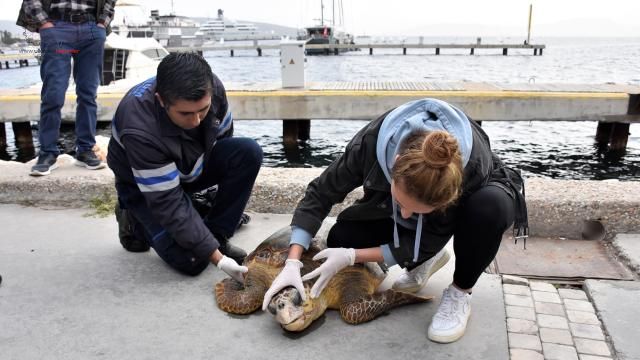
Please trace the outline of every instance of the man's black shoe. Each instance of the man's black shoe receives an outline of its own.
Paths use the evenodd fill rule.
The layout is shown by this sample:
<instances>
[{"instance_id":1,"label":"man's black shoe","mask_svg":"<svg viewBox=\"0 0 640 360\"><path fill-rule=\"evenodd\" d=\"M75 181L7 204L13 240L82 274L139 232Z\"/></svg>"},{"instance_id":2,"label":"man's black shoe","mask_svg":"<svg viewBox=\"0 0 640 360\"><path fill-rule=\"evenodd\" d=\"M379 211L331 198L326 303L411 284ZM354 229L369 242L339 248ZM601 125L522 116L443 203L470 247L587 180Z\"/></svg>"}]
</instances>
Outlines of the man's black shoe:
<instances>
[{"instance_id":1,"label":"man's black shoe","mask_svg":"<svg viewBox=\"0 0 640 360\"><path fill-rule=\"evenodd\" d=\"M238 229L243 225L244 225L248 224L251 220L251 218L248 214L244 213L243 213L238 223L237 228Z\"/></svg>"},{"instance_id":2,"label":"man's black shoe","mask_svg":"<svg viewBox=\"0 0 640 360\"><path fill-rule=\"evenodd\" d=\"M128 209L121 209L119 203L116 203L115 213L119 228L119 236L121 244L127 251L134 252L144 252L149 251L150 247L147 241L136 236L134 229L135 226L140 226L137 222L129 213Z\"/></svg>"},{"instance_id":3,"label":"man's black shoe","mask_svg":"<svg viewBox=\"0 0 640 360\"><path fill-rule=\"evenodd\" d=\"M240 265L242 264L247 255L247 254L244 250L229 243L229 241L227 237L223 235L219 234L214 234L214 237L219 241L220 245L218 249L224 255L231 258L235 261Z\"/></svg>"},{"instance_id":4,"label":"man's black shoe","mask_svg":"<svg viewBox=\"0 0 640 360\"><path fill-rule=\"evenodd\" d=\"M78 166L84 167L91 170L95 170L104 168L107 165L101 161L92 150L80 152L76 155L76 160L75 164Z\"/></svg>"},{"instance_id":5,"label":"man's black shoe","mask_svg":"<svg viewBox=\"0 0 640 360\"><path fill-rule=\"evenodd\" d=\"M37 163L31 169L30 176L41 176L50 175L51 171L57 168L56 162L57 158L57 155L49 153L40 153L37 159Z\"/></svg>"}]
</instances>

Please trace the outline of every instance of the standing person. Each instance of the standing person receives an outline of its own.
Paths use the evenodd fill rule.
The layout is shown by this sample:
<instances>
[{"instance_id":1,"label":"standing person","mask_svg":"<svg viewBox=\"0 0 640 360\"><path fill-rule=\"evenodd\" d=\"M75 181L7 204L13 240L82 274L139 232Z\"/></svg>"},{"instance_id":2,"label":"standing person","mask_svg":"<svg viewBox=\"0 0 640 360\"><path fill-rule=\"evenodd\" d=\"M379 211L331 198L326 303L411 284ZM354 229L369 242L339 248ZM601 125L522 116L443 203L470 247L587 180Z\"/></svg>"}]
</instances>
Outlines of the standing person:
<instances>
[{"instance_id":1,"label":"standing person","mask_svg":"<svg viewBox=\"0 0 640 360\"><path fill-rule=\"evenodd\" d=\"M356 262L383 262L389 266L397 264L410 270L393 284L393 288L415 292L425 285L429 277L447 262L449 256L444 247L454 235L455 269L452 283L444 290L441 302L428 329L428 337L433 341L444 343L456 341L464 334L470 313L472 289L483 271L495 257L505 230L515 221L514 228L522 232L528 231L522 179L519 174L508 168L492 153L487 135L460 110L445 102L433 99L422 99L405 104L381 116L367 125L353 137L342 156L333 163L317 178L310 183L293 216L290 247L286 264L265 295L263 305L264 310L275 293L287 286L295 286L305 299L303 281L318 277L309 295L317 298L332 276L343 268ZM301 278L302 263L298 261L334 204L343 201L346 195L358 186L364 186L364 196L351 206L340 213L327 238L328 248L318 253L314 259L326 259L319 268Z\"/></svg>"},{"instance_id":2,"label":"standing person","mask_svg":"<svg viewBox=\"0 0 640 360\"><path fill-rule=\"evenodd\" d=\"M223 84L213 73L207 61L195 53L170 54L162 60L157 69L157 76L135 86L122 99L114 116L107 158L108 165L114 172L119 203L116 214L120 229L120 241L125 249L135 252L147 251L151 246L165 262L178 271L193 276L198 275L212 262L240 282L247 268L239 265L247 254L243 250L232 245L228 242L241 220L262 160L262 149L253 139L232 137L233 123ZM209 207L201 215L194 206L192 194L197 194L198 205L204 197Z\"/></svg>"},{"instance_id":3,"label":"standing person","mask_svg":"<svg viewBox=\"0 0 640 360\"><path fill-rule=\"evenodd\" d=\"M61 110L63 106L71 72L74 79L77 98L77 104L75 124L76 142L76 164L94 170L106 167L93 152L97 119L96 93L102 74L104 45L110 22L114 15L115 0L24 0L16 24L40 35L41 62L40 71L42 82L39 130L39 139L40 149L36 165L31 168L30 175L37 176L48 175L56 167L55 163L59 152L57 145L61 120ZM73 72L70 64L73 58Z\"/></svg>"}]
</instances>

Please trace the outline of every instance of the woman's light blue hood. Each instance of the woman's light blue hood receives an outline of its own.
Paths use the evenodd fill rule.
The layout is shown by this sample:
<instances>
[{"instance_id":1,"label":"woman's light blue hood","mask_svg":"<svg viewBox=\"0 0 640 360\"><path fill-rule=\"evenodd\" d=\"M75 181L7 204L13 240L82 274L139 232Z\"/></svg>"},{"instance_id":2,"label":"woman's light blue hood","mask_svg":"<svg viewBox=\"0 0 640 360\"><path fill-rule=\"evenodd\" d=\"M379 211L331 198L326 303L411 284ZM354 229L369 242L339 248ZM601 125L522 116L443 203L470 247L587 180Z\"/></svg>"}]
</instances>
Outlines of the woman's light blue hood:
<instances>
[{"instance_id":1,"label":"woman's light blue hood","mask_svg":"<svg viewBox=\"0 0 640 360\"><path fill-rule=\"evenodd\" d=\"M457 139L462 157L463 167L468 163L473 145L472 130L467 116L459 109L441 100L426 98L413 101L400 106L387 115L382 124L378 135L376 152L377 158L388 181L391 182L391 171L399 145L410 133L417 131L432 131L445 130Z\"/></svg>"},{"instance_id":2,"label":"woman's light blue hood","mask_svg":"<svg viewBox=\"0 0 640 360\"><path fill-rule=\"evenodd\" d=\"M463 168L468 163L473 145L473 138L471 126L468 118L461 110L441 100L426 98L419 100L413 101L400 106L387 115L382 124L378 136L376 148L377 159L387 179L391 183L391 172L399 146L406 137L415 131L434 131L441 130L446 131L457 139L462 158ZM414 214L410 219L397 218L398 211L396 201L392 198L393 210L393 218L395 223L400 221L403 226L417 230L414 245L414 262L417 261L420 245L423 216ZM394 246L399 248L399 239L397 229L394 225Z\"/></svg>"}]
</instances>

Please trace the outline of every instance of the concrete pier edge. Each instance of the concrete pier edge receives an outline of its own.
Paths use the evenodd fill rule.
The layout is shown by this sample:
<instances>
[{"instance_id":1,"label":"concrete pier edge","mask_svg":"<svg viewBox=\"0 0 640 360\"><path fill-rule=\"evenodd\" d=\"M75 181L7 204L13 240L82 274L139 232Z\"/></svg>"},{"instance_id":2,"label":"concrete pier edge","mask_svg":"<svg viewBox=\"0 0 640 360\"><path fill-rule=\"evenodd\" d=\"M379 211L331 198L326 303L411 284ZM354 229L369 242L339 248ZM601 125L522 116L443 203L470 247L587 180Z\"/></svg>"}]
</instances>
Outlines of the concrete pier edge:
<instances>
[{"instance_id":1,"label":"concrete pier edge","mask_svg":"<svg viewBox=\"0 0 640 360\"><path fill-rule=\"evenodd\" d=\"M596 220L604 224L609 240L619 233L635 233L640 229L640 182L610 180L602 181L580 180L562 180L538 178L526 178L526 189L531 236L581 238L584 220ZM7 161L0 161L0 203L43 207L86 208L92 199L104 196L115 196L114 177L109 169L91 171L73 165L73 161L59 157L59 166L50 176L32 177L28 175L30 164ZM263 167L258 176L247 210L256 212L285 214L292 213L298 201L303 195L308 183L322 172L322 168L300 168L292 169ZM351 193L343 203L334 206L331 215L335 215L362 195L362 188Z\"/></svg>"}]
</instances>

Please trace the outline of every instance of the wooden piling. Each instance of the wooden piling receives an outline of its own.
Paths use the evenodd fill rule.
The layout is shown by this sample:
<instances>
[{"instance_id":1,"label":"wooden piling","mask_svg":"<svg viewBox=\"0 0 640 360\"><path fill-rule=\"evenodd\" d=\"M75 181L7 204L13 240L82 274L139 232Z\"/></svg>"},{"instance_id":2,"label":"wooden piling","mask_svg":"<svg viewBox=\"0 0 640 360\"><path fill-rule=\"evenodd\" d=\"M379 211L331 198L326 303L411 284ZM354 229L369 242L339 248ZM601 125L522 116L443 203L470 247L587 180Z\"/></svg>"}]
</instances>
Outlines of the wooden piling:
<instances>
[{"instance_id":1,"label":"wooden piling","mask_svg":"<svg viewBox=\"0 0 640 360\"><path fill-rule=\"evenodd\" d=\"M0 147L5 147L7 142L6 140L6 136L5 123L1 123L0 126Z\"/></svg>"},{"instance_id":2,"label":"wooden piling","mask_svg":"<svg viewBox=\"0 0 640 360\"><path fill-rule=\"evenodd\" d=\"M234 49L230 50L230 56L233 57L234 57L234 50L232 50Z\"/></svg>"},{"instance_id":3,"label":"wooden piling","mask_svg":"<svg viewBox=\"0 0 640 360\"><path fill-rule=\"evenodd\" d=\"M369 55L373 55L373 48L369 48Z\"/></svg>"},{"instance_id":4,"label":"wooden piling","mask_svg":"<svg viewBox=\"0 0 640 360\"><path fill-rule=\"evenodd\" d=\"M440 55L440 48L436 48L435 54L438 55Z\"/></svg>"},{"instance_id":5,"label":"wooden piling","mask_svg":"<svg viewBox=\"0 0 640 360\"><path fill-rule=\"evenodd\" d=\"M471 49L470 47L470 55L474 55L474 50L476 49L472 47Z\"/></svg>"},{"instance_id":6,"label":"wooden piling","mask_svg":"<svg viewBox=\"0 0 640 360\"><path fill-rule=\"evenodd\" d=\"M612 129L610 141L609 146L610 151L618 152L622 152L626 150L629 135L629 131L630 123L614 123L613 129Z\"/></svg>"},{"instance_id":7,"label":"wooden piling","mask_svg":"<svg viewBox=\"0 0 640 360\"><path fill-rule=\"evenodd\" d=\"M298 120L283 120L283 142L285 147L295 146L299 140L308 140L310 137L310 120L306 119L302 119Z\"/></svg>"},{"instance_id":8,"label":"wooden piling","mask_svg":"<svg viewBox=\"0 0 640 360\"><path fill-rule=\"evenodd\" d=\"M407 51L407 49L405 48L403 48L403 55L406 55Z\"/></svg>"},{"instance_id":9,"label":"wooden piling","mask_svg":"<svg viewBox=\"0 0 640 360\"><path fill-rule=\"evenodd\" d=\"M262 49L258 47L257 50L258 56L261 57L262 55Z\"/></svg>"},{"instance_id":10,"label":"wooden piling","mask_svg":"<svg viewBox=\"0 0 640 360\"><path fill-rule=\"evenodd\" d=\"M503 54L503 56L507 56L508 52L508 48L503 48L502 56Z\"/></svg>"},{"instance_id":11,"label":"wooden piling","mask_svg":"<svg viewBox=\"0 0 640 360\"><path fill-rule=\"evenodd\" d=\"M29 122L13 122L12 125L15 141L16 143L31 144L33 143L32 133L31 130L31 126Z\"/></svg>"},{"instance_id":12,"label":"wooden piling","mask_svg":"<svg viewBox=\"0 0 640 360\"><path fill-rule=\"evenodd\" d=\"M598 122L598 124L595 139L596 143L600 146L607 146L610 140L613 127L613 123L605 122Z\"/></svg>"},{"instance_id":13,"label":"wooden piling","mask_svg":"<svg viewBox=\"0 0 640 360\"><path fill-rule=\"evenodd\" d=\"M333 53L335 55L339 55L339 50L338 48L334 48Z\"/></svg>"}]
</instances>

